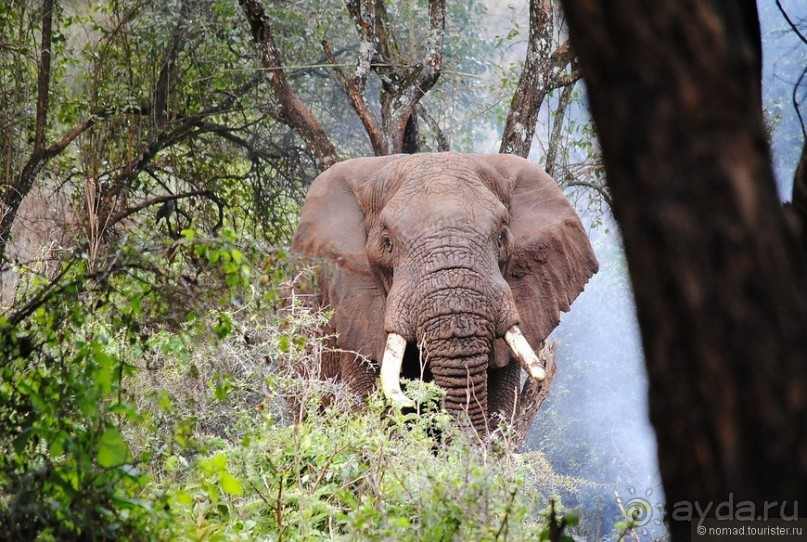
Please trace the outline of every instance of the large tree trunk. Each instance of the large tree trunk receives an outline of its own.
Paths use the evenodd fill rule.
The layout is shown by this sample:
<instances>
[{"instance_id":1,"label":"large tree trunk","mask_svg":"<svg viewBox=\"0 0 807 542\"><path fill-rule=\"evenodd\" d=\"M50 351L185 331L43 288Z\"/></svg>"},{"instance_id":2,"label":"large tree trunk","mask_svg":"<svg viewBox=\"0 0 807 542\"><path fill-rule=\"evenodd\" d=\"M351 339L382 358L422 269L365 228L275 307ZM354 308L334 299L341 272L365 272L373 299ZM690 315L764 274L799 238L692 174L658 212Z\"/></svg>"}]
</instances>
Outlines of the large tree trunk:
<instances>
[{"instance_id":1,"label":"large tree trunk","mask_svg":"<svg viewBox=\"0 0 807 542\"><path fill-rule=\"evenodd\" d=\"M781 213L769 160L760 104L760 36L754 0L673 0L641 1L564 0L571 36L588 89L591 110L599 133L615 214L621 227L636 299L650 384L650 415L657 434L661 473L670 513L682 502L768 501L807 502L807 332L804 256ZM673 540L689 540L689 524L672 522Z\"/></svg>"}]
</instances>

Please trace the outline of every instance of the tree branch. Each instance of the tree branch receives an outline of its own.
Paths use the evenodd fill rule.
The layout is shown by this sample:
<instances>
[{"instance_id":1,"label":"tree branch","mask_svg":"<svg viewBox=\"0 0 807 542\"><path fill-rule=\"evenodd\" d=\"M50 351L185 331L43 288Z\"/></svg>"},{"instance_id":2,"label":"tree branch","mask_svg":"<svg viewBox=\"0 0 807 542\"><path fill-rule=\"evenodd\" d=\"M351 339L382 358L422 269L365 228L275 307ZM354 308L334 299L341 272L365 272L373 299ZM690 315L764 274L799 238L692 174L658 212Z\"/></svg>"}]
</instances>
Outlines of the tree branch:
<instances>
[{"instance_id":1,"label":"tree branch","mask_svg":"<svg viewBox=\"0 0 807 542\"><path fill-rule=\"evenodd\" d=\"M433 86L439 78L442 64L443 43L445 31L445 0L429 0L429 17L430 23L429 36L427 40L427 51L424 59L401 78L400 84L396 84L389 105L389 109L383 116L382 122L389 152L394 153L402 151L407 122L414 111L417 103Z\"/></svg>"},{"instance_id":2,"label":"tree branch","mask_svg":"<svg viewBox=\"0 0 807 542\"><path fill-rule=\"evenodd\" d=\"M269 73L269 81L279 105L278 112L280 119L297 133L303 139L314 156L321 170L325 170L339 160L336 150L319 123L289 85L281 61L279 51L275 43L269 18L258 0L238 0L250 24L253 38L259 49L262 65Z\"/></svg>"},{"instance_id":3,"label":"tree branch","mask_svg":"<svg viewBox=\"0 0 807 542\"><path fill-rule=\"evenodd\" d=\"M182 141L191 134L194 128L202 128L209 117L228 111L239 98L258 84L261 78L256 75L229 95L218 104L200 113L184 118L182 122L170 132L162 132L147 148L141 156L128 162L116 179L115 184L109 195L117 197L121 192L150 162L160 151Z\"/></svg>"},{"instance_id":4,"label":"tree branch","mask_svg":"<svg viewBox=\"0 0 807 542\"><path fill-rule=\"evenodd\" d=\"M107 226L110 227L120 221L150 206L170 201L174 201L191 197L202 196L214 199L218 205L221 203L212 190L198 190L177 194L158 196L147 200L135 206L126 209L111 217Z\"/></svg>"},{"instance_id":5,"label":"tree branch","mask_svg":"<svg viewBox=\"0 0 807 542\"><path fill-rule=\"evenodd\" d=\"M598 185L588 181L577 180L571 177L572 180L568 180L564 183L564 187L579 187L591 189L598 193L605 203L612 209L612 199L605 186Z\"/></svg>"},{"instance_id":6,"label":"tree branch","mask_svg":"<svg viewBox=\"0 0 807 542\"><path fill-rule=\"evenodd\" d=\"M437 141L438 148L438 152L446 152L450 150L450 144L446 135L436 120L428 112L423 104L418 102L416 110L420 118L421 118L425 121L427 125L434 134Z\"/></svg>"},{"instance_id":7,"label":"tree branch","mask_svg":"<svg viewBox=\"0 0 807 542\"><path fill-rule=\"evenodd\" d=\"M518 403L514 415L512 447L516 450L520 450L523 445L535 415L547 396L552 383L557 373L556 355L558 346L557 341L546 341L538 354L545 367L547 377L542 381L538 381L528 378L524 383L518 397Z\"/></svg>"},{"instance_id":8,"label":"tree branch","mask_svg":"<svg viewBox=\"0 0 807 542\"><path fill-rule=\"evenodd\" d=\"M331 64L337 79L344 87L352 107L361 121L369 138L375 155L379 156L387 154L387 150L382 131L364 96L364 88L367 70L369 70L369 59L361 46L355 72L353 77L349 78L339 66L327 40L322 40L322 47L327 59Z\"/></svg>"},{"instance_id":9,"label":"tree branch","mask_svg":"<svg viewBox=\"0 0 807 542\"><path fill-rule=\"evenodd\" d=\"M573 84L581 77L575 69L565 74L565 67L572 62L573 56L568 41L561 44L553 51L554 25L555 10L551 0L530 0L530 28L528 40L528 48L522 72L512 100L503 132L500 152L519 155L526 158L529 154L539 113L546 96L551 90Z\"/></svg>"},{"instance_id":10,"label":"tree branch","mask_svg":"<svg viewBox=\"0 0 807 542\"><path fill-rule=\"evenodd\" d=\"M556 159L559 151L561 136L561 132L564 122L566 110L571 98L574 87L573 85L566 85L563 89L559 98L557 108L553 117L553 125L550 137L545 163L545 169L550 176L556 177L554 172Z\"/></svg>"}]
</instances>

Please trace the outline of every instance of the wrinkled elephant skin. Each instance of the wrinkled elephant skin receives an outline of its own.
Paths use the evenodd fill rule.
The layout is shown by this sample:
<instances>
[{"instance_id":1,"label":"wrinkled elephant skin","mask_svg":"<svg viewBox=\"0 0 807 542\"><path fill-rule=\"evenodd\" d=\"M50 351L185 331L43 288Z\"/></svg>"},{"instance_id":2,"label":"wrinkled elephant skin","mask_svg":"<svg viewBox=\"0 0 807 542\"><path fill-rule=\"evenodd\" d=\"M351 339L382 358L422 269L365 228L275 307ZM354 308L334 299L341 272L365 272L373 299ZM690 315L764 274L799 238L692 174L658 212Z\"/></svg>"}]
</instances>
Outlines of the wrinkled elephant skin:
<instances>
[{"instance_id":1,"label":"wrinkled elephant skin","mask_svg":"<svg viewBox=\"0 0 807 542\"><path fill-rule=\"evenodd\" d=\"M495 424L493 413L512 416L522 366L532 378L543 379L543 371L533 350L541 346L598 266L582 224L556 183L539 167L512 155L466 155L453 152L353 159L337 164L319 176L310 188L292 246L298 255L323 262L328 269L321 285L321 302L334 310L331 325L338 335L337 346L340 351L356 352L381 364L382 390L394 403L404 407L412 404L400 389L399 376L431 379L445 391L444 407L459 417L464 412L477 431L486 432ZM369 393L380 373L352 354L340 353L332 364L334 376L342 377L356 393Z\"/></svg>"}]
</instances>

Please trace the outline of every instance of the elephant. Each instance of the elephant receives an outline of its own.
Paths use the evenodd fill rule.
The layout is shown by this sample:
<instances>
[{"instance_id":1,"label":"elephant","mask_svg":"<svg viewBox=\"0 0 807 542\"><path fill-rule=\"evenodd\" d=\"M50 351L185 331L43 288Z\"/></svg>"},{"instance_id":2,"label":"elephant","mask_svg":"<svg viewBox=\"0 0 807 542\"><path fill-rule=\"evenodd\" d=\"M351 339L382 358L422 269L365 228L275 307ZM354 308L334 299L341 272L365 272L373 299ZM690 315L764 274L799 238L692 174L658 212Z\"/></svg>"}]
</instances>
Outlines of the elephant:
<instances>
[{"instance_id":1,"label":"elephant","mask_svg":"<svg viewBox=\"0 0 807 542\"><path fill-rule=\"evenodd\" d=\"M496 426L497 414L509 420L517 402L522 366L530 378L541 380L546 374L532 346L540 347L599 266L581 221L557 184L543 169L518 156L501 154L479 155L443 152L356 158L337 163L318 176L310 186L292 242L292 254L324 263L328 271L321 276L318 304L333 310L330 325L335 332L336 348L323 373L342 380L357 394L369 394L379 379L383 393L399 408L415 405L401 390L400 377L430 379L444 391L441 406L483 435Z\"/></svg>"}]
</instances>

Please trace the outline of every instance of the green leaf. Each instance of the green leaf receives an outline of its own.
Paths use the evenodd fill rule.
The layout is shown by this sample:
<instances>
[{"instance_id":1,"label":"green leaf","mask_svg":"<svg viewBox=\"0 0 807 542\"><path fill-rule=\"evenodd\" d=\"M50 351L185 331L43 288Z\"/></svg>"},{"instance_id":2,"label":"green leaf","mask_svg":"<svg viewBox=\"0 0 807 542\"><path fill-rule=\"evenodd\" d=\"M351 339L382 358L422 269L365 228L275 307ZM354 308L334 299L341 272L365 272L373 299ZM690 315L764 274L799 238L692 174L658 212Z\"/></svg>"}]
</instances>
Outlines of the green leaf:
<instances>
[{"instance_id":1,"label":"green leaf","mask_svg":"<svg viewBox=\"0 0 807 542\"><path fill-rule=\"evenodd\" d=\"M177 502L182 505L190 508L194 504L194 500L192 496L188 493L183 491L179 491L175 497Z\"/></svg>"},{"instance_id":2,"label":"green leaf","mask_svg":"<svg viewBox=\"0 0 807 542\"><path fill-rule=\"evenodd\" d=\"M93 345L93 356L98 365L94 375L95 383L99 390L103 394L108 394L111 392L115 365L115 359L106 352L100 344L97 343Z\"/></svg>"},{"instance_id":3,"label":"green leaf","mask_svg":"<svg viewBox=\"0 0 807 542\"><path fill-rule=\"evenodd\" d=\"M100 436L97 458L98 463L101 467L110 468L122 465L127 461L130 449L117 428L109 428Z\"/></svg>"},{"instance_id":4,"label":"green leaf","mask_svg":"<svg viewBox=\"0 0 807 542\"><path fill-rule=\"evenodd\" d=\"M68 437L67 433L60 431L54 436L52 442L51 440L49 451L52 458L60 456L64 453L64 444Z\"/></svg>"},{"instance_id":5,"label":"green leaf","mask_svg":"<svg viewBox=\"0 0 807 542\"><path fill-rule=\"evenodd\" d=\"M226 471L222 471L219 475L220 486L223 491L229 495L240 495L243 493L243 489L241 483L234 477Z\"/></svg>"},{"instance_id":6,"label":"green leaf","mask_svg":"<svg viewBox=\"0 0 807 542\"><path fill-rule=\"evenodd\" d=\"M212 457L211 463L214 469L218 471L222 471L226 469L227 459L226 455L222 453L218 453Z\"/></svg>"}]
</instances>

